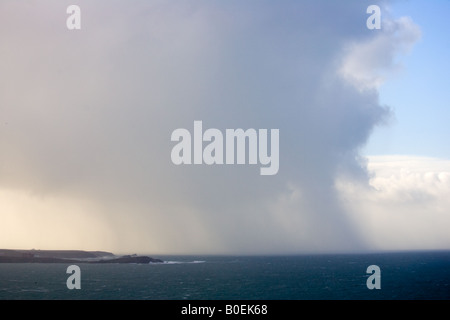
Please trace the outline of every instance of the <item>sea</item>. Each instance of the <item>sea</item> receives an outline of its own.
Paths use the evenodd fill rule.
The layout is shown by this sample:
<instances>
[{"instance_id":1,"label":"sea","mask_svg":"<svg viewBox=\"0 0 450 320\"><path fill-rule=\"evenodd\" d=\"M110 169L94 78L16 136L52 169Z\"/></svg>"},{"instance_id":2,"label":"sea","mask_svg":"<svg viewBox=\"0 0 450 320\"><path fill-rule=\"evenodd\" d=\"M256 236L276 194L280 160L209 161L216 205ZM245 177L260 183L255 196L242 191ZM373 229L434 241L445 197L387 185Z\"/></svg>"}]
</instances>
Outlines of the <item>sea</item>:
<instances>
[{"instance_id":1,"label":"sea","mask_svg":"<svg viewBox=\"0 0 450 320\"><path fill-rule=\"evenodd\" d=\"M70 264L58 263L0 263L0 299L5 300L161 300L373 300L450 300L450 251L434 251L432 252L402 252L354 254L334 254L279 256L152 256L162 259L165 263L147 264L97 264L79 263L80 289L68 289L67 281L71 274L66 271ZM370 278L373 274L366 269L374 265L379 267L378 288L369 289L368 282L374 283Z\"/></svg>"}]
</instances>

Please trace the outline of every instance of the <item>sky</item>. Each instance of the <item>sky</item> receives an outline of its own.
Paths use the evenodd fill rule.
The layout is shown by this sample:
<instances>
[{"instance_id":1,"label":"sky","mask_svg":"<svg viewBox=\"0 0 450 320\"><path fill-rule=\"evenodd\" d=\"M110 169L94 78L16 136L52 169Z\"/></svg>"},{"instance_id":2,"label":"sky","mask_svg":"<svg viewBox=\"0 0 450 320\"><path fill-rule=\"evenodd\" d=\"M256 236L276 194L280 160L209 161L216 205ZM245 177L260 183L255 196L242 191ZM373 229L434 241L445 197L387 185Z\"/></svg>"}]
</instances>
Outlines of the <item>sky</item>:
<instances>
[{"instance_id":1,"label":"sky","mask_svg":"<svg viewBox=\"0 0 450 320\"><path fill-rule=\"evenodd\" d=\"M0 2L0 235L0 247L22 249L69 249L104 250L119 253L172 254L280 254L450 249L450 199L450 156L447 144L450 93L446 90L450 41L445 35L450 23L445 17L450 8L449 1L245 1L75 1L80 8L80 30L67 28L69 1L5 1ZM203 130L215 129L225 134L227 129L279 129L279 170L274 175L260 175L261 164L174 164L170 155L178 142L170 138L176 129L187 129L195 139L194 121L202 121ZM381 29L367 28L367 7L376 4L381 9Z\"/></svg>"},{"instance_id":2,"label":"sky","mask_svg":"<svg viewBox=\"0 0 450 320\"><path fill-rule=\"evenodd\" d=\"M394 116L389 126L384 127L380 130L376 130L369 140L365 151L366 155L404 154L428 157L439 157L448 159L450 155L450 149L445 147L445 138L450 136L450 128L446 123L450 116L450 110L448 106L450 99L450 93L446 86L447 75L450 70L450 63L447 58L450 51L450 40L444 36L445 30L449 30L450 24L447 18L447 13L450 8L450 2L438 0L425 4L420 1L402 1L392 2L390 6L391 13L398 16L402 15L412 17L414 21L421 29L421 38L414 46L412 51L402 56L400 70L392 75L383 85L380 89L380 98L382 102L391 106Z\"/></svg>"}]
</instances>

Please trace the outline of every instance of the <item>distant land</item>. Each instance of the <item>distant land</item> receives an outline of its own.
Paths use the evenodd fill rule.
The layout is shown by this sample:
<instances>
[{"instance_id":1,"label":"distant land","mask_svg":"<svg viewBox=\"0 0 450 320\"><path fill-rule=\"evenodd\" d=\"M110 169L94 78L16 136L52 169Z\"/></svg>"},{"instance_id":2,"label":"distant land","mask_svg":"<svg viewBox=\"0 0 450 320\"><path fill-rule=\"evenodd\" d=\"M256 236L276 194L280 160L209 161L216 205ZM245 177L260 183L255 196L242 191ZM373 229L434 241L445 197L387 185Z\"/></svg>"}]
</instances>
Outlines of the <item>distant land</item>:
<instances>
[{"instance_id":1,"label":"distant land","mask_svg":"<svg viewBox=\"0 0 450 320\"><path fill-rule=\"evenodd\" d=\"M129 255L117 256L111 252L99 251L67 250L24 250L0 249L0 263L137 263L141 264L156 263L161 263L165 261L146 256L134 255Z\"/></svg>"}]
</instances>

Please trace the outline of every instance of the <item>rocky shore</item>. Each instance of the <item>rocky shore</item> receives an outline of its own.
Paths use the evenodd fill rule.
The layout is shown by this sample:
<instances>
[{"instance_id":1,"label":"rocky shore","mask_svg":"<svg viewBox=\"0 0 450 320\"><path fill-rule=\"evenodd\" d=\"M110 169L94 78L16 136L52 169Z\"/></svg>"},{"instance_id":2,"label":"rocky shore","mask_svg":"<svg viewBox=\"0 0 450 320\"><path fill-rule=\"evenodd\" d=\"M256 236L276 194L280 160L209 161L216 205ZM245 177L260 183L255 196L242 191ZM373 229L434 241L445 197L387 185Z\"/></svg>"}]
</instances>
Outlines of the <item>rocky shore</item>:
<instances>
[{"instance_id":1,"label":"rocky shore","mask_svg":"<svg viewBox=\"0 0 450 320\"><path fill-rule=\"evenodd\" d=\"M117 256L111 252L99 251L67 250L22 250L0 249L0 263L136 263L141 264L158 263L162 263L162 260L146 256L136 255L131 255Z\"/></svg>"}]
</instances>

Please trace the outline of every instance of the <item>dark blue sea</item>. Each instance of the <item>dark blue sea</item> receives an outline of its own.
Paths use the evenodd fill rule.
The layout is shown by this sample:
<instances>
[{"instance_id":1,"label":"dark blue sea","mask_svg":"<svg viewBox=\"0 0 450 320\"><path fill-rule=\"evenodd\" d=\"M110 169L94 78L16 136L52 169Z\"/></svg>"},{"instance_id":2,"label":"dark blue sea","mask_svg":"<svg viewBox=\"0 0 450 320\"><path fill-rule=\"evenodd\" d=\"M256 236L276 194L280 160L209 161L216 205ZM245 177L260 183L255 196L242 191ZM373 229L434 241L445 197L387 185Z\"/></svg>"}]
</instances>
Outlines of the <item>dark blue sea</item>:
<instances>
[{"instance_id":1,"label":"dark blue sea","mask_svg":"<svg viewBox=\"0 0 450 320\"><path fill-rule=\"evenodd\" d=\"M52 264L30 263L18 264L0 263L0 299L30 299L34 300L73 299L101 300L105 299L126 300L132 299L167 300L291 300L316 299L320 300L339 299L381 299L385 300L406 299L450 299L450 252L405 252L397 253L322 255L274 256L152 256L167 261L161 264L95 264L79 263L81 289L67 289L66 281L69 276L66 271L69 264L56 263ZM370 275L366 271L369 265L377 265L380 269L380 289L368 289L366 282Z\"/></svg>"}]
</instances>

